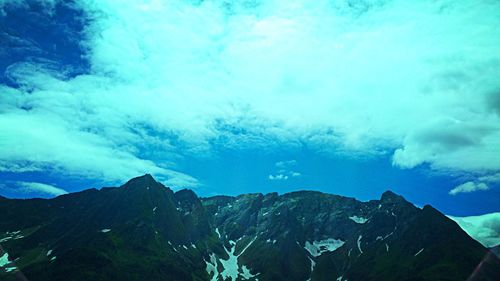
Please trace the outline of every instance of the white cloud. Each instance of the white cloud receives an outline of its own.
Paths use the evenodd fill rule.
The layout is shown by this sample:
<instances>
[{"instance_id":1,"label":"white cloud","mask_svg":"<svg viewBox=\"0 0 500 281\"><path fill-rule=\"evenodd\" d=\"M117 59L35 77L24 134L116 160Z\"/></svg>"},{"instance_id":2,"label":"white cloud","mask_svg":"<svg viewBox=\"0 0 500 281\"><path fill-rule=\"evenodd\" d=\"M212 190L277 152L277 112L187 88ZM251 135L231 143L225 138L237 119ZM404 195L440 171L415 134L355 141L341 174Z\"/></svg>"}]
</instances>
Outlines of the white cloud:
<instances>
[{"instance_id":1,"label":"white cloud","mask_svg":"<svg viewBox=\"0 0 500 281\"><path fill-rule=\"evenodd\" d=\"M482 191L489 190L489 186L484 183L480 182L473 182L469 181L469 182L464 183L457 186L451 190L449 192L450 195L455 195L461 193L468 193L478 191Z\"/></svg>"},{"instance_id":2,"label":"white cloud","mask_svg":"<svg viewBox=\"0 0 500 281\"><path fill-rule=\"evenodd\" d=\"M428 124L422 125L405 137L404 144L404 148L397 149L394 154L393 160L396 165L405 168L412 168L426 162L430 163L434 168L471 171L494 171L500 169L500 157L495 157L500 154L500 126L497 120L498 116L482 116L480 120L473 120L479 116L470 116L467 121L455 119L454 120L448 119L434 120Z\"/></svg>"},{"instance_id":3,"label":"white cloud","mask_svg":"<svg viewBox=\"0 0 500 281\"><path fill-rule=\"evenodd\" d=\"M37 114L33 112L29 116L17 113L0 115L0 126L5 137L0 139L0 154L3 158L15 163L30 163L23 166L19 164L10 166L1 165L1 169L15 172L22 171L38 171L44 169L54 169L69 173L73 173L103 180L120 182L128 178L147 173L153 174L167 183L173 183L180 187L194 187L198 185L197 180L187 175L168 169L159 166L152 161L141 159L134 155L130 148L124 147L115 147L115 143L98 135L80 130L73 130L71 121L53 117L48 115ZM134 142L130 137L129 141Z\"/></svg>"},{"instance_id":4,"label":"white cloud","mask_svg":"<svg viewBox=\"0 0 500 281\"><path fill-rule=\"evenodd\" d=\"M500 183L500 173L495 173L497 174L492 174L484 176L479 177L479 181L491 183Z\"/></svg>"},{"instance_id":5,"label":"white cloud","mask_svg":"<svg viewBox=\"0 0 500 281\"><path fill-rule=\"evenodd\" d=\"M55 186L42 183L34 182L27 182L19 181L15 183L18 187L16 191L24 193L41 193L45 195L54 196L58 196L63 194L67 194L67 192L63 189Z\"/></svg>"},{"instance_id":6,"label":"white cloud","mask_svg":"<svg viewBox=\"0 0 500 281\"><path fill-rule=\"evenodd\" d=\"M90 73L69 78L49 64L20 62L8 68L8 76L25 86L20 90L0 86L0 162L11 163L19 169L53 166L72 174L122 180L146 172L172 177L172 182L198 185L197 180L176 170L175 160L185 154L209 154L213 145L228 147L295 147L304 145L320 152L365 155L393 154L393 164L404 169L428 163L432 169L491 175L500 171L500 127L500 46L498 42L500 20L497 15L500 5L499 1L421 1L411 4L406 1L359 1L355 6L346 1L266 1L250 6L237 2L205 1L195 4L184 1L131 1L128 5L115 1L78 0L77 4L92 18L83 41L91 67Z\"/></svg>"},{"instance_id":7,"label":"white cloud","mask_svg":"<svg viewBox=\"0 0 500 281\"><path fill-rule=\"evenodd\" d=\"M275 163L275 166L278 170L276 174L277 175L270 175L268 176L269 180L288 180L290 176L291 177L297 177L302 176L300 172L295 171L291 170L296 166L298 162L295 160L289 160L285 161L279 161Z\"/></svg>"},{"instance_id":8,"label":"white cloud","mask_svg":"<svg viewBox=\"0 0 500 281\"><path fill-rule=\"evenodd\" d=\"M486 247L492 247L500 244L500 211L495 213L487 214L479 216L459 217L447 216L451 219L458 223L462 229L466 232L472 237L477 240L481 243Z\"/></svg>"},{"instance_id":9,"label":"white cloud","mask_svg":"<svg viewBox=\"0 0 500 281\"><path fill-rule=\"evenodd\" d=\"M287 180L288 178L288 176L283 174L279 174L275 175L270 175L268 176L269 180Z\"/></svg>"}]
</instances>

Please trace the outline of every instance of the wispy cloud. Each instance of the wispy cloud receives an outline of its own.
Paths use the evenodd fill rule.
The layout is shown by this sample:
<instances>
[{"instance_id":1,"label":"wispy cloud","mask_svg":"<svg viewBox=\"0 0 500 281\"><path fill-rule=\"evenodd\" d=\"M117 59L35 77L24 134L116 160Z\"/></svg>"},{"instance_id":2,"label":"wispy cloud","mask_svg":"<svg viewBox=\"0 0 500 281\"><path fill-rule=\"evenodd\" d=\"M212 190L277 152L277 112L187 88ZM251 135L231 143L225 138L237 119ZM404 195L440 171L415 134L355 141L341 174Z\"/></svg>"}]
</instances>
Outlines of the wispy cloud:
<instances>
[{"instance_id":1,"label":"wispy cloud","mask_svg":"<svg viewBox=\"0 0 500 281\"><path fill-rule=\"evenodd\" d=\"M479 177L478 181L489 183L500 183L500 173L495 173L497 174L492 174Z\"/></svg>"},{"instance_id":2,"label":"wispy cloud","mask_svg":"<svg viewBox=\"0 0 500 281\"><path fill-rule=\"evenodd\" d=\"M275 167L280 169L284 169L292 167L296 165L297 163L297 161L295 160L290 160L288 161L280 161L275 163Z\"/></svg>"},{"instance_id":3,"label":"wispy cloud","mask_svg":"<svg viewBox=\"0 0 500 281\"><path fill-rule=\"evenodd\" d=\"M20 193L39 194L47 195L52 196L57 196L62 195L67 193L64 189L51 185L42 183L34 182L25 182L20 181L16 182L17 189L16 191Z\"/></svg>"},{"instance_id":4,"label":"wispy cloud","mask_svg":"<svg viewBox=\"0 0 500 281\"><path fill-rule=\"evenodd\" d=\"M427 163L433 169L492 174L500 170L500 87L500 46L498 42L500 20L497 15L500 5L499 1L420 1L410 4L406 1L363 1L363 5L349 5L349 1L267 1L249 6L236 1L204 1L194 4L189 1L134 1L128 5L109 0L95 1L77 0L75 6L81 8L91 20L80 40L90 64L90 72L71 78L47 62L21 61L8 68L8 77L21 86L17 89L0 85L0 162L11 164L16 169L56 169L75 175L98 177L119 181L146 172L165 177L174 184L197 185L196 179L179 171L175 163L179 157L211 153L213 146L232 147L295 147L303 145L320 152L372 155L393 154L393 165L403 168L411 168Z\"/></svg>"},{"instance_id":5,"label":"wispy cloud","mask_svg":"<svg viewBox=\"0 0 500 281\"><path fill-rule=\"evenodd\" d=\"M198 185L197 180L187 175L161 166L150 160L142 159L133 152L137 147L114 147L117 143L98 134L72 129L72 121L44 114L31 113L27 116L23 114L12 114L8 116L0 116L0 126L5 137L0 139L0 154L2 158L0 162L0 169L14 172L21 171L39 171L45 169L57 169L63 172L74 173L91 178L98 178L105 181L119 181L149 172L168 182L173 182L179 187L194 187ZM135 141L129 137L130 145ZM9 165L6 161L16 164Z\"/></svg>"},{"instance_id":6,"label":"wispy cloud","mask_svg":"<svg viewBox=\"0 0 500 281\"><path fill-rule=\"evenodd\" d=\"M451 190L449 192L450 195L455 195L461 193L468 193L478 191L482 191L489 190L489 186L484 183L480 182L479 183L473 182L467 182L457 186Z\"/></svg>"}]
</instances>

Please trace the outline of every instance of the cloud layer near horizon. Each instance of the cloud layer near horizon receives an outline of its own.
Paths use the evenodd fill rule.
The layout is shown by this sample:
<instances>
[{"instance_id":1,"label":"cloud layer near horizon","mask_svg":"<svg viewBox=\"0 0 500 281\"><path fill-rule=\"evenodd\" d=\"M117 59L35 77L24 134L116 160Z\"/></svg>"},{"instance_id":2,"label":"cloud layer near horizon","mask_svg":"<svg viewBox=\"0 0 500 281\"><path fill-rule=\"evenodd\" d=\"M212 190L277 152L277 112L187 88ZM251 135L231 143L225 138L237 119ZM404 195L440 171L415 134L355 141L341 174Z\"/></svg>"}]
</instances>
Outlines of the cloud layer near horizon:
<instances>
[{"instance_id":1,"label":"cloud layer near horizon","mask_svg":"<svg viewBox=\"0 0 500 281\"><path fill-rule=\"evenodd\" d=\"M496 213L486 214L478 216L461 217L457 217L449 216L448 217L458 223L460 227L472 237L478 241L486 247L491 247L495 246L500 245L500 213L498 212Z\"/></svg>"},{"instance_id":2,"label":"cloud layer near horizon","mask_svg":"<svg viewBox=\"0 0 500 281\"><path fill-rule=\"evenodd\" d=\"M404 169L426 164L438 171L451 171L498 179L500 164L500 47L497 40L500 36L500 2L496 1L377 1L205 1L193 3L186 1L132 1L127 5L114 1L77 0L76 4L90 19L81 40L91 67L89 73L70 77L53 62L18 62L8 68L8 76L21 86L17 89L0 85L0 171L17 171L53 169L74 175L96 177L118 181L147 172L154 174L170 185L192 188L200 183L195 178L176 171L175 159L185 154L208 155L214 146L229 148L260 148L308 146L320 153L340 153L359 156L393 155L393 164ZM44 1L48 7L58 2Z\"/></svg>"}]
</instances>

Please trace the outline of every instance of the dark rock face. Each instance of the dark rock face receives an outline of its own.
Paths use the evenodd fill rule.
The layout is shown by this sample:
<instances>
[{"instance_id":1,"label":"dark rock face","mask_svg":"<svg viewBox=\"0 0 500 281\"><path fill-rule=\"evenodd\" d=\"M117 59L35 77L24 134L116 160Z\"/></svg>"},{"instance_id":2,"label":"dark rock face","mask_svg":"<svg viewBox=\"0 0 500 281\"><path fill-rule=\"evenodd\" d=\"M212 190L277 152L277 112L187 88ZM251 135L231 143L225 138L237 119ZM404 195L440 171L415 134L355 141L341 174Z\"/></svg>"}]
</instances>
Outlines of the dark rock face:
<instances>
[{"instance_id":1,"label":"dark rock face","mask_svg":"<svg viewBox=\"0 0 500 281\"><path fill-rule=\"evenodd\" d=\"M500 245L496 245L498 246L495 246L491 248L490 247L490 251L494 254L499 258L500 258Z\"/></svg>"},{"instance_id":2,"label":"dark rock face","mask_svg":"<svg viewBox=\"0 0 500 281\"><path fill-rule=\"evenodd\" d=\"M131 180L121 187L88 190L47 200L36 199L22 200L0 199L0 280L21 280L23 275L29 280L256 280L264 281L301 280L500 280L500 262L492 253L470 237L454 222L430 206L419 209L400 196L388 191L378 200L363 202L350 198L310 191L304 191L285 194L246 194L235 197L223 196L200 198L191 190L173 191L157 182L149 174Z\"/></svg>"}]
</instances>

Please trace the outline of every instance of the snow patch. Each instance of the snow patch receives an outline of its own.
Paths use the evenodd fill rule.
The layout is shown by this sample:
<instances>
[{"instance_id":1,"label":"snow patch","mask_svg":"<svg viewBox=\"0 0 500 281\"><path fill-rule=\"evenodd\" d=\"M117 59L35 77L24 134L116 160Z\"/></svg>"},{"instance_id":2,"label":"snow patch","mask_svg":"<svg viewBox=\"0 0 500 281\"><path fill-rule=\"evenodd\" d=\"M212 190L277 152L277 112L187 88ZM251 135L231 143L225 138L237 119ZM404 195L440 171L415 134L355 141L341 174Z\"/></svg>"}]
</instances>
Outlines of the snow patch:
<instances>
[{"instance_id":1,"label":"snow patch","mask_svg":"<svg viewBox=\"0 0 500 281\"><path fill-rule=\"evenodd\" d=\"M224 247L224 248L229 257L228 258L227 260L221 259L219 259L224 269L221 275L224 280L227 278L231 278L232 281L236 281L238 276L239 267L237 262L238 256L237 257L234 253L235 249L235 244L234 244L229 243L232 245L230 250L229 252L225 246Z\"/></svg>"},{"instance_id":2,"label":"snow patch","mask_svg":"<svg viewBox=\"0 0 500 281\"><path fill-rule=\"evenodd\" d=\"M7 231L5 234L6 236L4 238L0 239L0 243L3 242L5 242L11 240L15 240L20 239L25 237L22 235L20 230L11 232Z\"/></svg>"},{"instance_id":3,"label":"snow patch","mask_svg":"<svg viewBox=\"0 0 500 281\"><path fill-rule=\"evenodd\" d=\"M251 278L255 277L259 274L251 274L250 270L244 265L242 267L242 273L240 274L242 278L245 278L243 279L247 280Z\"/></svg>"},{"instance_id":4,"label":"snow patch","mask_svg":"<svg viewBox=\"0 0 500 281\"><path fill-rule=\"evenodd\" d=\"M46 254L46 256L50 256L52 254L53 250L49 250Z\"/></svg>"},{"instance_id":5,"label":"snow patch","mask_svg":"<svg viewBox=\"0 0 500 281\"><path fill-rule=\"evenodd\" d=\"M382 240L384 240L393 235L394 231L391 232L385 236L384 236Z\"/></svg>"},{"instance_id":6,"label":"snow patch","mask_svg":"<svg viewBox=\"0 0 500 281\"><path fill-rule=\"evenodd\" d=\"M215 231L218 236L218 238L221 238L221 235L218 228L216 228Z\"/></svg>"},{"instance_id":7,"label":"snow patch","mask_svg":"<svg viewBox=\"0 0 500 281\"><path fill-rule=\"evenodd\" d=\"M13 271L17 269L15 266L13 267L7 267L5 268L5 272L7 272L8 273Z\"/></svg>"},{"instance_id":8,"label":"snow patch","mask_svg":"<svg viewBox=\"0 0 500 281\"><path fill-rule=\"evenodd\" d=\"M2 267L10 263L8 254L6 251L0 258L0 267Z\"/></svg>"},{"instance_id":9,"label":"snow patch","mask_svg":"<svg viewBox=\"0 0 500 281\"><path fill-rule=\"evenodd\" d=\"M103 229L101 230L100 231L100 232L105 233L109 232L112 230L110 229Z\"/></svg>"},{"instance_id":10,"label":"snow patch","mask_svg":"<svg viewBox=\"0 0 500 281\"><path fill-rule=\"evenodd\" d=\"M421 252L425 249L423 248L421 249L415 254L414 255L415 257L419 255L421 253L423 253Z\"/></svg>"},{"instance_id":11,"label":"snow patch","mask_svg":"<svg viewBox=\"0 0 500 281\"><path fill-rule=\"evenodd\" d=\"M154 213L157 209L157 207L154 207L153 210Z\"/></svg>"},{"instance_id":12,"label":"snow patch","mask_svg":"<svg viewBox=\"0 0 500 281\"><path fill-rule=\"evenodd\" d=\"M4 271L8 273L13 271L18 269L17 268L17 267L13 265L9 266L6 266L12 262L9 260L9 256L7 252L5 252L0 258L0 267L3 267Z\"/></svg>"},{"instance_id":13,"label":"snow patch","mask_svg":"<svg viewBox=\"0 0 500 281\"><path fill-rule=\"evenodd\" d=\"M361 248L361 243L362 235L359 235L358 239L357 240L357 245L361 255L363 252Z\"/></svg>"},{"instance_id":14,"label":"snow patch","mask_svg":"<svg viewBox=\"0 0 500 281\"><path fill-rule=\"evenodd\" d=\"M211 281L217 281L219 274L217 267L217 260L216 255L212 253L211 255L210 253L210 262L206 261L205 260L206 266L206 270L210 277L213 274Z\"/></svg>"},{"instance_id":15,"label":"snow patch","mask_svg":"<svg viewBox=\"0 0 500 281\"><path fill-rule=\"evenodd\" d=\"M241 252L237 255L235 255L236 242L231 240L229 243L231 245L231 249L229 251L224 245L224 249L228 255L228 259L218 259L222 265L224 269L220 274L223 280L225 280L229 278L233 281L237 280L239 275L245 278L245 276L256 276L259 274L252 275L248 269L245 270L249 271L246 273L242 266L241 272L240 274L240 269L238 263L238 259L253 243L257 237L250 241Z\"/></svg>"},{"instance_id":16,"label":"snow patch","mask_svg":"<svg viewBox=\"0 0 500 281\"><path fill-rule=\"evenodd\" d=\"M314 270L316 264L314 260L313 260L309 257L308 257L311 263L310 266L311 277L312 275L312 274ZM309 278L311 280L312 278L313 277Z\"/></svg>"},{"instance_id":17,"label":"snow patch","mask_svg":"<svg viewBox=\"0 0 500 281\"><path fill-rule=\"evenodd\" d=\"M369 220L366 218L355 216L351 216L348 218L355 222L359 224L363 224L367 222Z\"/></svg>"},{"instance_id":18,"label":"snow patch","mask_svg":"<svg viewBox=\"0 0 500 281\"><path fill-rule=\"evenodd\" d=\"M389 247L387 243L385 243L386 248L386 252L389 252Z\"/></svg>"},{"instance_id":19,"label":"snow patch","mask_svg":"<svg viewBox=\"0 0 500 281\"><path fill-rule=\"evenodd\" d=\"M318 241L314 241L311 243L308 241L305 242L304 250L305 248L313 257L317 257L321 255L322 253L327 252L332 252L341 247L345 242L339 239L336 239L331 238L327 239Z\"/></svg>"}]
</instances>

